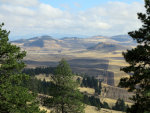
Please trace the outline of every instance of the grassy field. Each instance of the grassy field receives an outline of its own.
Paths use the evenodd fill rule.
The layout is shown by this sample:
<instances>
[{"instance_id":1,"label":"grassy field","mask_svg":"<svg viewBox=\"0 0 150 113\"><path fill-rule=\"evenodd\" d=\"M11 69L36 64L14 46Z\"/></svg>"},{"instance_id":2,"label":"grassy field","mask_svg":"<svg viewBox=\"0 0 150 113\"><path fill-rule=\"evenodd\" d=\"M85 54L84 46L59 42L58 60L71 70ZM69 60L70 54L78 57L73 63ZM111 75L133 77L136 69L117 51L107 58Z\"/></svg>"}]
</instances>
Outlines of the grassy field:
<instances>
[{"instance_id":1,"label":"grassy field","mask_svg":"<svg viewBox=\"0 0 150 113\"><path fill-rule=\"evenodd\" d=\"M101 98L101 100L100 98L101 102L107 102L110 107L114 106L117 100L109 98ZM130 106L134 103L125 102L125 104Z\"/></svg>"},{"instance_id":2,"label":"grassy field","mask_svg":"<svg viewBox=\"0 0 150 113\"><path fill-rule=\"evenodd\" d=\"M98 111L96 107L87 105L85 109L85 113L124 113L120 111L111 110L102 108L99 110Z\"/></svg>"},{"instance_id":3,"label":"grassy field","mask_svg":"<svg viewBox=\"0 0 150 113\"><path fill-rule=\"evenodd\" d=\"M112 52L104 53L100 51L96 51L78 50L65 50L60 53L59 53L56 51L46 51L45 53L38 51L31 52L31 51L28 53L26 58L25 59L25 60L29 60L27 64L28 64L27 66L31 68L39 66L56 66L61 59L64 58L68 61L76 72L88 73L89 75L93 75L93 76L97 75L101 75L103 71L102 68L105 68L106 63L108 66L108 71L112 71L114 74L115 86L117 86L121 77L123 77L127 76L126 74L120 71L120 67L122 66L126 66L127 65L124 60L121 53L122 53L122 51L118 51ZM87 62L81 61L76 61L76 59L89 59ZM90 58L91 59L96 59L97 61L90 62ZM104 63L102 60L102 59L107 61L109 61ZM30 62L33 61L35 62ZM102 64L104 65L99 65ZM107 71L107 68L106 69Z\"/></svg>"},{"instance_id":4,"label":"grassy field","mask_svg":"<svg viewBox=\"0 0 150 113\"><path fill-rule=\"evenodd\" d=\"M84 92L91 95L94 95L95 91L96 90L92 88L80 87L79 88L80 92L83 92L84 94Z\"/></svg>"},{"instance_id":5,"label":"grassy field","mask_svg":"<svg viewBox=\"0 0 150 113\"><path fill-rule=\"evenodd\" d=\"M85 113L124 113L124 112L112 110L102 108L99 110L97 110L97 108L93 106L86 105L85 109ZM47 113L51 113L49 112L53 111L43 106L40 106L40 109L43 110L47 111Z\"/></svg>"},{"instance_id":6,"label":"grassy field","mask_svg":"<svg viewBox=\"0 0 150 113\"><path fill-rule=\"evenodd\" d=\"M114 76L115 74L114 78L115 82L115 86L118 86L119 82L122 77L128 77L128 75L122 71L120 71L120 67L127 66L128 66L127 62L126 64L124 60L110 59L109 61L108 70L114 72Z\"/></svg>"}]
</instances>

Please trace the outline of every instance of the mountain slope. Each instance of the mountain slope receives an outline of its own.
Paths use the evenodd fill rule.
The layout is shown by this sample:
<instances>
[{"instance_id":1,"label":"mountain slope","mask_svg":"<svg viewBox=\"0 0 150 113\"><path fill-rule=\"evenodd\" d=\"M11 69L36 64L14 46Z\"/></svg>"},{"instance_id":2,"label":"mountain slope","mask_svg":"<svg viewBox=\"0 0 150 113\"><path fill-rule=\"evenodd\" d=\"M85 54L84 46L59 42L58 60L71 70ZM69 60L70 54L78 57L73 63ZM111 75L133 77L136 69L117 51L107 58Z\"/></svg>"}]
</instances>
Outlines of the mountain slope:
<instances>
[{"instance_id":1,"label":"mountain slope","mask_svg":"<svg viewBox=\"0 0 150 113\"><path fill-rule=\"evenodd\" d=\"M127 48L124 46L134 45L133 41L131 40L129 36L120 35L118 36L109 37L97 36L86 38L71 37L67 37L60 39L55 39L50 36L44 36L36 37L28 39L24 39L13 41L12 42L12 43L17 45L21 47L26 49L27 51L37 49L41 51L48 51L55 50L59 51L68 50L72 51L75 50L100 50L102 49L107 51L105 52L119 50L123 50Z\"/></svg>"},{"instance_id":2,"label":"mountain slope","mask_svg":"<svg viewBox=\"0 0 150 113\"><path fill-rule=\"evenodd\" d=\"M127 49L127 47L116 44L112 44L100 42L100 43L97 44L91 47L87 48L89 50L96 50L106 52L110 52L118 50L123 50Z\"/></svg>"}]
</instances>

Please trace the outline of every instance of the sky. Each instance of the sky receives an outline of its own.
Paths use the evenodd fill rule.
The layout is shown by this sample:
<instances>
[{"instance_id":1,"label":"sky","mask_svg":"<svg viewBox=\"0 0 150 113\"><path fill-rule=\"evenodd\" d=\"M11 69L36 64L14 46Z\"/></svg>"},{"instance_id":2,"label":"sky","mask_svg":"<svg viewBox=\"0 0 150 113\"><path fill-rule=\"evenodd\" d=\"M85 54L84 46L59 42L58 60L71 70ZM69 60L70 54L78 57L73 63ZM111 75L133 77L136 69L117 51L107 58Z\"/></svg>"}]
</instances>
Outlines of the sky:
<instances>
[{"instance_id":1,"label":"sky","mask_svg":"<svg viewBox=\"0 0 150 113\"><path fill-rule=\"evenodd\" d=\"M144 5L144 0L0 0L0 23L4 22L5 24L4 28L11 31L10 36L10 40L15 40L21 38L30 38L34 36L45 35L50 35L55 37L72 36L79 36L83 37L88 36L94 36L98 35L109 36L124 34L126 34L130 31L135 30L141 27L141 22L137 18L137 12L145 12Z\"/></svg>"}]
</instances>

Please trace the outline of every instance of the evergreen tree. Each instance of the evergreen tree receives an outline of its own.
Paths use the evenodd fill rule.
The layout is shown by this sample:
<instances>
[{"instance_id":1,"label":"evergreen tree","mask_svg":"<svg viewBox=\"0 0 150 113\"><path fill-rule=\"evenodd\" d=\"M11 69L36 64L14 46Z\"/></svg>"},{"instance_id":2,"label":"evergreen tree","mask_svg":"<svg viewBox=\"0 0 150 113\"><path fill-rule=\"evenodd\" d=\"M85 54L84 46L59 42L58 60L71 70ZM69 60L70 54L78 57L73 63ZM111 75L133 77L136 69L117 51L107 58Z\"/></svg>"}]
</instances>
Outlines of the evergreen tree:
<instances>
[{"instance_id":1,"label":"evergreen tree","mask_svg":"<svg viewBox=\"0 0 150 113\"><path fill-rule=\"evenodd\" d=\"M103 103L102 107L107 109L111 109L110 108L107 102L103 102Z\"/></svg>"},{"instance_id":2,"label":"evergreen tree","mask_svg":"<svg viewBox=\"0 0 150 113\"><path fill-rule=\"evenodd\" d=\"M84 95L84 97L83 102L88 105L90 105L89 97L86 95Z\"/></svg>"},{"instance_id":3,"label":"evergreen tree","mask_svg":"<svg viewBox=\"0 0 150 113\"><path fill-rule=\"evenodd\" d=\"M26 75L21 73L21 71L24 67L25 65L22 60L23 58L26 54L26 52L22 51L20 51L20 48L10 43L8 38L9 34L7 31L2 29L2 28L4 24L1 24L0 27L0 113L43 113L39 110L38 103L35 96L25 88L20 85L23 80L28 78L30 77Z\"/></svg>"},{"instance_id":4,"label":"evergreen tree","mask_svg":"<svg viewBox=\"0 0 150 113\"><path fill-rule=\"evenodd\" d=\"M145 0L145 3L146 13L138 13L138 19L140 19L143 24L141 28L138 30L131 32L128 33L133 39L137 41L138 44L136 48L134 48L131 50L127 50L127 52L124 52L123 55L127 63L129 63L129 66L127 66L121 69L122 70L130 75L130 77L128 78L122 78L119 85L122 87L128 88L129 90L135 93L135 97L134 95L132 99L134 101L134 105L130 106L132 107L127 110L128 113L146 113L150 112L150 0Z\"/></svg>"},{"instance_id":5,"label":"evergreen tree","mask_svg":"<svg viewBox=\"0 0 150 113\"><path fill-rule=\"evenodd\" d=\"M101 90L102 86L101 88L101 82L96 79L97 78L91 77L86 77L84 76L82 81L81 86L93 88L95 89L95 93L99 95L101 94Z\"/></svg>"},{"instance_id":6,"label":"evergreen tree","mask_svg":"<svg viewBox=\"0 0 150 113\"><path fill-rule=\"evenodd\" d=\"M53 107L55 107L55 112L62 113L83 113L84 111L84 104L82 103L83 99L83 95L81 94L77 88L78 86L74 80L73 79L74 76L71 71L70 67L67 62L63 59L59 62L59 65L57 66L55 75L52 77L54 82L55 86L52 90L53 93L52 96Z\"/></svg>"},{"instance_id":7,"label":"evergreen tree","mask_svg":"<svg viewBox=\"0 0 150 113\"><path fill-rule=\"evenodd\" d=\"M119 98L115 104L116 105L112 107L113 110L124 111L126 110L126 108L124 100Z\"/></svg>"}]
</instances>

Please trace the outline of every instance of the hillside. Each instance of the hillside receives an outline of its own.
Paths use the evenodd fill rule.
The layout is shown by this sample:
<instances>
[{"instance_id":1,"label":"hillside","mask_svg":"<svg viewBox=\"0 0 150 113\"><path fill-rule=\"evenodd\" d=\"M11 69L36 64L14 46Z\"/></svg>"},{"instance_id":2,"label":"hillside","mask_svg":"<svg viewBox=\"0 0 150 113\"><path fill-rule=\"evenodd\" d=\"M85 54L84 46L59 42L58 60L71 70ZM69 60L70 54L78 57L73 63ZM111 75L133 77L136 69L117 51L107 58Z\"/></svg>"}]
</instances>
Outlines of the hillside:
<instances>
[{"instance_id":1,"label":"hillside","mask_svg":"<svg viewBox=\"0 0 150 113\"><path fill-rule=\"evenodd\" d=\"M80 91L81 92L89 96L96 96L94 97L99 98L102 103L107 102L111 109L114 106L118 98L121 98L125 100L126 102L125 101L126 106L128 104L129 106L133 104L128 100L129 96L130 98L132 94L129 93L124 89L116 87L114 87L104 84L102 84L102 91L101 95L95 95L95 90L93 88L85 87L79 87ZM102 107L99 111L96 107L93 106L87 105L86 104L85 113L107 113L105 112L112 113L122 113L121 111L117 111L109 109L103 108ZM43 80L45 77L46 82L47 81L51 81L49 77L48 79L48 75L46 78L46 76L44 77L44 74L43 76L41 75L36 75L37 78ZM41 94L40 93L39 98L43 98L43 95L45 98L45 96L50 98L50 96ZM42 106L39 108L47 110L49 112L52 110ZM42 76L43 78L41 78Z\"/></svg>"},{"instance_id":2,"label":"hillside","mask_svg":"<svg viewBox=\"0 0 150 113\"><path fill-rule=\"evenodd\" d=\"M101 110L97 110L97 108L96 107L87 105L85 109L85 113L124 113L124 112L112 110L101 108ZM50 113L51 110L45 107L41 106L40 105L40 109L43 110L47 111L47 113Z\"/></svg>"},{"instance_id":3,"label":"hillside","mask_svg":"<svg viewBox=\"0 0 150 113\"><path fill-rule=\"evenodd\" d=\"M103 111L98 111L95 107L91 107L93 106L95 106L95 105L91 103L91 99L94 98L101 101L102 103L101 105L103 109L108 107L102 105L107 102L109 106L109 108L112 108L115 104L118 98L119 98L123 99L126 103L126 104L130 105L132 104L130 100L128 99L133 95L132 93L128 93L127 90L118 87L110 86L113 84L109 85L106 84L102 83L101 82L101 78L99 78L100 76L95 77L91 77L85 76L83 77L79 75L77 76L75 75L73 79L73 80L77 80L80 84L78 88L79 88L80 92L82 92L84 95L84 100L86 100L86 95L88 96L88 100L90 103L91 104L87 103L85 104L92 105L92 106L89 106L88 110L86 107L86 112L90 111L96 113L104 111L101 109ZM30 73L26 73L30 75L32 79L31 80L29 83L33 85L29 85L31 90L37 91L37 92L41 94L50 95L51 93L51 91L49 89L50 85L51 87L52 77L54 73L54 69L56 68L50 67L37 67L39 68L32 69L28 69L28 71L25 71ZM41 100L41 104L44 105L45 104L42 104L44 102L42 98L43 98L43 96L39 99ZM111 113L113 111L105 109L103 110ZM98 91L97 88L100 89L101 93L101 95ZM33 79L32 77L36 77L38 79ZM83 102L88 102L86 101L85 101ZM43 81L38 81L41 80ZM39 87L34 87L37 86ZM96 86L95 84L96 82ZM115 111L113 112L115 113Z\"/></svg>"},{"instance_id":4,"label":"hillside","mask_svg":"<svg viewBox=\"0 0 150 113\"><path fill-rule=\"evenodd\" d=\"M117 44L105 43L101 42L91 47L87 48L89 50L95 50L105 52L115 51L120 50L124 50L128 48L129 47L127 47Z\"/></svg>"},{"instance_id":5,"label":"hillside","mask_svg":"<svg viewBox=\"0 0 150 113\"><path fill-rule=\"evenodd\" d=\"M61 39L57 39L50 36L43 36L35 37L28 39L24 39L13 41L11 42L14 44L21 47L22 49L27 51L27 55L25 59L24 59L27 65L27 67L32 67L32 68L40 66L51 66L55 67L60 59L65 58L71 66L72 69L74 73L86 74L90 76L98 76L104 79L107 79L107 83L111 85L115 85L116 86L118 84L119 78L126 75L121 73L120 70L120 66L124 66L125 65L124 60L121 53L132 46L133 46L133 42L129 37L125 35L108 37L100 36L95 36L86 38L70 37L66 37ZM115 74L110 74L110 73L114 73ZM106 75L105 77L103 76Z\"/></svg>"},{"instance_id":6,"label":"hillside","mask_svg":"<svg viewBox=\"0 0 150 113\"><path fill-rule=\"evenodd\" d=\"M67 37L60 39L56 39L50 36L38 36L40 37L36 37L28 39L22 39L14 41L11 42L22 47L28 49L32 47L39 47L44 50L44 49L51 50L55 49L59 50L60 49L64 50L65 48L69 49L73 49L74 50L78 49L82 50L83 49L90 48L97 45L97 44L101 44L105 45L103 46L107 45L109 45L104 43L109 43L110 46L111 45L115 44L116 46L122 43L123 46L123 43L133 44L130 38L130 41L128 35L124 37L128 37L127 39L125 38L121 38L123 37L122 35L119 39L119 36L108 37L98 36L91 37L87 38L69 37ZM118 48L117 46L116 48Z\"/></svg>"}]
</instances>

